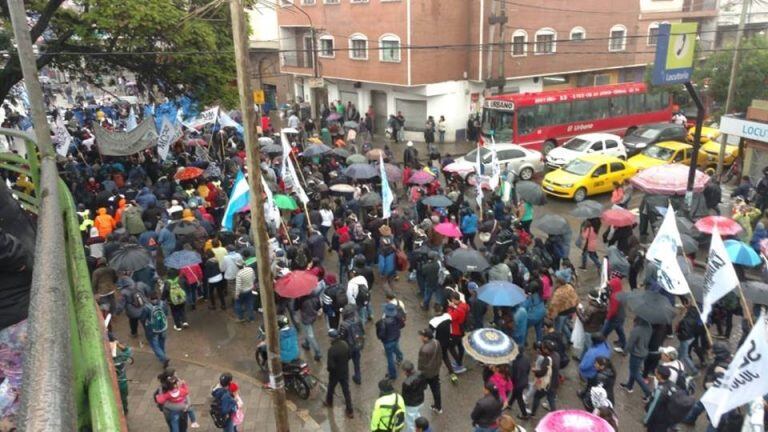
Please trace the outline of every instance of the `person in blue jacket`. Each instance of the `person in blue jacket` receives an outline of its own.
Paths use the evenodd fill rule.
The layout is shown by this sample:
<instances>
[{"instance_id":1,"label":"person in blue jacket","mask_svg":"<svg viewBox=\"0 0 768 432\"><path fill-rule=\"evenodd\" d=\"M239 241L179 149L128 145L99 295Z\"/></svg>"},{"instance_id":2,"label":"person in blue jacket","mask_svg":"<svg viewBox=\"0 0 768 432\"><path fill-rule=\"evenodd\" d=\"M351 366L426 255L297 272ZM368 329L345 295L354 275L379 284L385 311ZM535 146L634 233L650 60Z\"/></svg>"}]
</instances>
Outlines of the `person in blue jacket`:
<instances>
[{"instance_id":1,"label":"person in blue jacket","mask_svg":"<svg viewBox=\"0 0 768 432\"><path fill-rule=\"evenodd\" d=\"M237 411L237 403L229 388L233 380L232 374L225 372L219 377L219 385L214 388L211 394L213 398L219 401L220 411L221 414L228 417L222 429L225 432L237 432L237 428L234 424L233 417Z\"/></svg>"},{"instance_id":2,"label":"person in blue jacket","mask_svg":"<svg viewBox=\"0 0 768 432\"><path fill-rule=\"evenodd\" d=\"M476 214L470 209L466 208L463 215L461 219L460 229L462 233L462 242L475 249L474 241L478 226L478 218Z\"/></svg>"},{"instance_id":3,"label":"person in blue jacket","mask_svg":"<svg viewBox=\"0 0 768 432\"><path fill-rule=\"evenodd\" d=\"M595 378L597 377L598 371L595 365L596 360L600 357L610 358L612 352L611 348L600 331L590 334L592 345L583 355L579 367L579 373L582 379L586 381L587 385L580 395L586 394L593 385L595 385Z\"/></svg>"},{"instance_id":4,"label":"person in blue jacket","mask_svg":"<svg viewBox=\"0 0 768 432\"><path fill-rule=\"evenodd\" d=\"M277 316L277 321L279 329L280 341L280 356L282 363L287 364L299 359L299 344L297 331L290 323L287 317L283 315Z\"/></svg>"}]
</instances>

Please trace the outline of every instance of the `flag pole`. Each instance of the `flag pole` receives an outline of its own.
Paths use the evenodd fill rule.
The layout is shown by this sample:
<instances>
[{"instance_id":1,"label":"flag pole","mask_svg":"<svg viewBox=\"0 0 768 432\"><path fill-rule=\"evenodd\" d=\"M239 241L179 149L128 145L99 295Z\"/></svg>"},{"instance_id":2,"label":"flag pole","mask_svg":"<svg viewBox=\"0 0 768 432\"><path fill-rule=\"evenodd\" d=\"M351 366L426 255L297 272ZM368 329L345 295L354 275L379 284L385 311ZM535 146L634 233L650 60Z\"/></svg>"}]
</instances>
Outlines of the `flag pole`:
<instances>
[{"instance_id":1,"label":"flag pole","mask_svg":"<svg viewBox=\"0 0 768 432\"><path fill-rule=\"evenodd\" d=\"M710 347L713 345L713 341L709 328L706 323L702 322ZM689 292L690 298L697 311L699 315L700 318L702 314L697 302L693 295L693 294L689 289Z\"/></svg>"},{"instance_id":2,"label":"flag pole","mask_svg":"<svg viewBox=\"0 0 768 432\"><path fill-rule=\"evenodd\" d=\"M746 299L744 295L741 283L737 283L737 287L742 304L744 316L749 322L751 327L755 326L754 325L754 320Z\"/></svg>"}]
</instances>

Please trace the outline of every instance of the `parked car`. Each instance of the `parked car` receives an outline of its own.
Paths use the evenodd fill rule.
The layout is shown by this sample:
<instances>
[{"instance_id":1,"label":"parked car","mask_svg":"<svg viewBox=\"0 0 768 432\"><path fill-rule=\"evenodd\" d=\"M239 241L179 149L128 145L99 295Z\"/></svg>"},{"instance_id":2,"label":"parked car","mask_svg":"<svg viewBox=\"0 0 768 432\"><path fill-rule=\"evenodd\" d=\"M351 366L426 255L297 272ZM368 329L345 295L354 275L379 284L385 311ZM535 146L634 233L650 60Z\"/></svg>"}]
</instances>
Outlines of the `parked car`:
<instances>
[{"instance_id":1,"label":"parked car","mask_svg":"<svg viewBox=\"0 0 768 432\"><path fill-rule=\"evenodd\" d=\"M638 127L625 135L623 139L623 143L629 156L633 156L653 144L664 141L673 141L686 142L688 133L684 126L671 123L655 123Z\"/></svg>"},{"instance_id":2,"label":"parked car","mask_svg":"<svg viewBox=\"0 0 768 432\"><path fill-rule=\"evenodd\" d=\"M621 159L626 159L627 153L620 137L614 134L600 133L591 133L576 136L567 141L562 145L549 152L546 156L546 167L556 169L561 167L577 157L586 154L602 154L617 157Z\"/></svg>"},{"instance_id":3,"label":"parked car","mask_svg":"<svg viewBox=\"0 0 768 432\"><path fill-rule=\"evenodd\" d=\"M541 153L534 150L530 150L515 144L497 144L496 147L497 156L502 172L510 168L523 180L529 180L537 173L543 171L543 158ZM456 162L476 164L477 152L480 151L481 161L485 174L489 173L491 169L491 161L492 157L490 148L487 145L471 151L463 157L456 160ZM476 175L473 173L462 175L465 177Z\"/></svg>"},{"instance_id":4,"label":"parked car","mask_svg":"<svg viewBox=\"0 0 768 432\"><path fill-rule=\"evenodd\" d=\"M706 127L702 127L700 143L704 144L716 140L720 137L720 132L718 128ZM687 142L694 143L695 126L688 129Z\"/></svg>"},{"instance_id":5,"label":"parked car","mask_svg":"<svg viewBox=\"0 0 768 432\"><path fill-rule=\"evenodd\" d=\"M693 145L674 141L664 141L650 146L644 149L641 153L629 158L628 163L634 167L639 171L654 166L676 163L680 163L690 165L693 149ZM699 152L698 159L699 166L707 161L706 155Z\"/></svg>"},{"instance_id":6,"label":"parked car","mask_svg":"<svg viewBox=\"0 0 768 432\"><path fill-rule=\"evenodd\" d=\"M706 163L703 167L701 164L699 169L709 175L715 174L721 145L725 145L725 149L723 161L723 166L727 169L732 165L739 156L739 148L738 144L722 144L716 140L711 140L702 144L700 148L700 156L702 155L706 156Z\"/></svg>"},{"instance_id":7,"label":"parked car","mask_svg":"<svg viewBox=\"0 0 768 432\"><path fill-rule=\"evenodd\" d=\"M634 167L630 166L627 162L616 157L599 154L590 154L577 157L562 167L546 174L542 182L542 189L549 195L565 198L571 198L578 202L582 201L588 196L613 191L615 182L620 184L633 176L637 171Z\"/></svg>"}]
</instances>

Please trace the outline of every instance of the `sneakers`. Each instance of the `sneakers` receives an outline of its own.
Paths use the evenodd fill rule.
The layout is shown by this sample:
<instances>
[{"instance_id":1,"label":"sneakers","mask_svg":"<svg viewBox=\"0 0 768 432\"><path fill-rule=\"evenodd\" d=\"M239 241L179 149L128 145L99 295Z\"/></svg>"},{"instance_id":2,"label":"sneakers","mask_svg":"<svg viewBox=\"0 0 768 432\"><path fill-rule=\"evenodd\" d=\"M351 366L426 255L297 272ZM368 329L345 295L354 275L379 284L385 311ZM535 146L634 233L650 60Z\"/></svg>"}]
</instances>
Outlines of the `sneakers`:
<instances>
[{"instance_id":1,"label":"sneakers","mask_svg":"<svg viewBox=\"0 0 768 432\"><path fill-rule=\"evenodd\" d=\"M442 414L443 412L442 408L438 408L434 405L432 405L431 408L432 411L438 414Z\"/></svg>"},{"instance_id":2,"label":"sneakers","mask_svg":"<svg viewBox=\"0 0 768 432\"><path fill-rule=\"evenodd\" d=\"M652 397L653 396L647 395L649 396L644 396L642 400L645 403L651 402L650 401Z\"/></svg>"},{"instance_id":3,"label":"sneakers","mask_svg":"<svg viewBox=\"0 0 768 432\"><path fill-rule=\"evenodd\" d=\"M633 389L628 387L626 384L622 383L620 383L620 387L626 391L628 393L633 393Z\"/></svg>"},{"instance_id":4,"label":"sneakers","mask_svg":"<svg viewBox=\"0 0 768 432\"><path fill-rule=\"evenodd\" d=\"M201 427L200 426L199 423L195 422L194 422L189 426L193 429L197 429Z\"/></svg>"},{"instance_id":5,"label":"sneakers","mask_svg":"<svg viewBox=\"0 0 768 432\"><path fill-rule=\"evenodd\" d=\"M452 384L457 384L458 382L458 378L456 374L455 373L451 373L450 376L450 380Z\"/></svg>"},{"instance_id":6,"label":"sneakers","mask_svg":"<svg viewBox=\"0 0 768 432\"><path fill-rule=\"evenodd\" d=\"M174 325L174 330L178 331L182 331L182 328L180 327L178 327Z\"/></svg>"},{"instance_id":7,"label":"sneakers","mask_svg":"<svg viewBox=\"0 0 768 432\"><path fill-rule=\"evenodd\" d=\"M457 374L463 374L463 373L467 372L467 368L465 366L461 365L456 365L458 366L454 366L454 373Z\"/></svg>"},{"instance_id":8,"label":"sneakers","mask_svg":"<svg viewBox=\"0 0 768 432\"><path fill-rule=\"evenodd\" d=\"M624 349L618 346L616 346L612 349L616 352L622 354L624 354Z\"/></svg>"},{"instance_id":9,"label":"sneakers","mask_svg":"<svg viewBox=\"0 0 768 432\"><path fill-rule=\"evenodd\" d=\"M186 322L183 322L182 324L182 328L188 328L189 326L190 325Z\"/></svg>"}]
</instances>

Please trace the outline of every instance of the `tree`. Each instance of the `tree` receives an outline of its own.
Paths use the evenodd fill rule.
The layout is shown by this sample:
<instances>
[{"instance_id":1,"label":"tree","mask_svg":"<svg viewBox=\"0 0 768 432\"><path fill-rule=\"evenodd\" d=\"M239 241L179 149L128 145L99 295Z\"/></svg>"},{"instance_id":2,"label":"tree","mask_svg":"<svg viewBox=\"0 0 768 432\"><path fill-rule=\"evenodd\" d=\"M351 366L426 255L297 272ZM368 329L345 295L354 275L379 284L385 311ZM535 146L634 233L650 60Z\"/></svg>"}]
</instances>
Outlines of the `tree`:
<instances>
[{"instance_id":1,"label":"tree","mask_svg":"<svg viewBox=\"0 0 768 432\"><path fill-rule=\"evenodd\" d=\"M63 6L64 0L34 0L27 3L28 16L34 23L30 30L32 41L38 41L39 53L36 66L53 66L95 83L101 82L103 77L122 71L134 72L138 84L146 88L160 90L163 95L171 97L183 94L191 94L205 104L217 102L230 107L238 104L235 84L234 56L227 3L215 0L75 0L68 3L75 6ZM12 87L23 78L15 50L11 48L7 50L10 56L0 73L0 100L4 99ZM7 5L4 1L0 3L0 29L10 27Z\"/></svg>"},{"instance_id":2,"label":"tree","mask_svg":"<svg viewBox=\"0 0 768 432\"><path fill-rule=\"evenodd\" d=\"M735 78L735 90L731 106L733 112L744 112L754 99L765 99L768 95L768 41L761 36L743 40L738 72ZM713 54L694 70L694 77L697 82L706 83L711 97L720 105L724 106L726 100L734 51L726 49Z\"/></svg>"}]
</instances>

